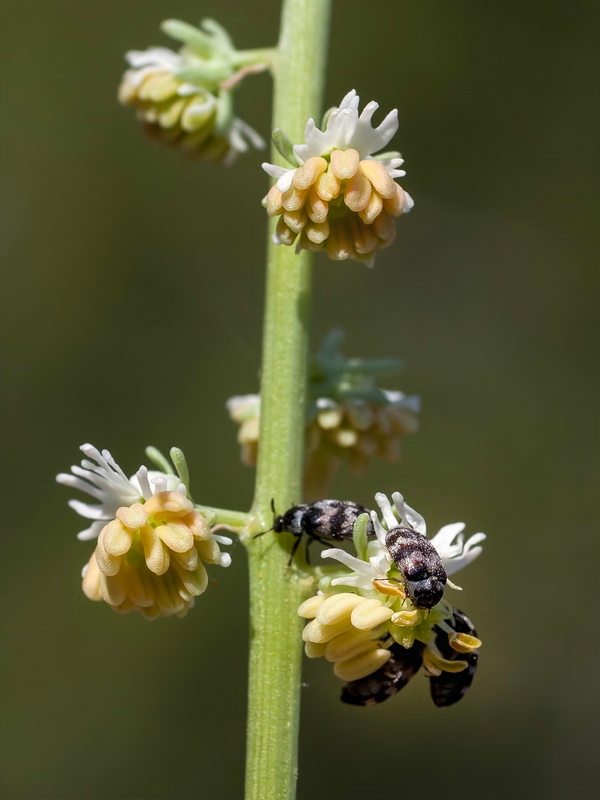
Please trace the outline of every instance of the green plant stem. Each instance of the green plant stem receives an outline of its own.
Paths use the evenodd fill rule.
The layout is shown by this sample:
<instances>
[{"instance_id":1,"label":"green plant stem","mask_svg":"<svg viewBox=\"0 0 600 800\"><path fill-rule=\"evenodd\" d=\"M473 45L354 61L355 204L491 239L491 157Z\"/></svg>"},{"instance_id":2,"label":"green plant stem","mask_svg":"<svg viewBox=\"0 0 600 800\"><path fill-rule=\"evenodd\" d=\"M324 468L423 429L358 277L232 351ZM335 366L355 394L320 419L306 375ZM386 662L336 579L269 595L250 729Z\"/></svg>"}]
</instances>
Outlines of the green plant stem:
<instances>
[{"instance_id":1,"label":"green plant stem","mask_svg":"<svg viewBox=\"0 0 600 800\"><path fill-rule=\"evenodd\" d=\"M200 512L214 519L211 524L222 524L234 527L247 528L250 518L249 513L225 509L202 505L196 505L195 508Z\"/></svg>"},{"instance_id":2,"label":"green plant stem","mask_svg":"<svg viewBox=\"0 0 600 800\"><path fill-rule=\"evenodd\" d=\"M246 800L291 800L295 795L297 763L302 644L297 607L314 581L288 565L290 536L269 534L256 539L244 539L249 553L251 634L249 680L248 739L246 782ZM301 500L305 417L306 369L312 256L306 250L297 255L292 248L269 243L262 369L260 448L253 508L254 530L263 530L272 524L271 500L282 510ZM322 99L331 0L284 0L278 56L276 61L273 127L281 127L293 141L301 142L308 117L318 118ZM285 164L274 147L272 161Z\"/></svg>"}]
</instances>

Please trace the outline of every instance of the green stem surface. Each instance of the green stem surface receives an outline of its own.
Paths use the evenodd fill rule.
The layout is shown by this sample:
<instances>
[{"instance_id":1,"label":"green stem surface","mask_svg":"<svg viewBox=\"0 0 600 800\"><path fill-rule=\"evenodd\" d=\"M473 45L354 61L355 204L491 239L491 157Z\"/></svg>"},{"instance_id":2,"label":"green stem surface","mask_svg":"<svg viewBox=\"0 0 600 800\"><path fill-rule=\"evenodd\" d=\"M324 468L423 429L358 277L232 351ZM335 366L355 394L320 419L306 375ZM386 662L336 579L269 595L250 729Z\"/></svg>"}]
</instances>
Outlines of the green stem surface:
<instances>
[{"instance_id":1,"label":"green stem surface","mask_svg":"<svg viewBox=\"0 0 600 800\"><path fill-rule=\"evenodd\" d=\"M292 537L270 533L257 539L245 538L249 556L251 633L246 788L246 800L292 800L296 788L302 644L300 620L296 609L315 581L287 564ZM269 244L262 368L260 445L255 496L253 506L254 532L272 526L271 500L280 512L301 501L305 418L306 368L311 278L311 254L303 250L297 256L293 248ZM281 128L294 142L301 142L308 117L320 118L331 0L284 0L278 56L276 60L273 126ZM271 162L286 165L274 147Z\"/></svg>"}]
</instances>

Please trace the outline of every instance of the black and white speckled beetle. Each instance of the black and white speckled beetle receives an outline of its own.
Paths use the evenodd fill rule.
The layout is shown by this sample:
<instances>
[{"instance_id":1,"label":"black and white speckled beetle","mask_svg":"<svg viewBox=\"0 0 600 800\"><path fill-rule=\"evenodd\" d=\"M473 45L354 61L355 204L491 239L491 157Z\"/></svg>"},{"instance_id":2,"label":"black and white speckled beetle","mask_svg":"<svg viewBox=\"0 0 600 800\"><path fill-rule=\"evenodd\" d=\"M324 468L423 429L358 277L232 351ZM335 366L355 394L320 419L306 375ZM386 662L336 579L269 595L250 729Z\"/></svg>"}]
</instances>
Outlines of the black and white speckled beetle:
<instances>
[{"instance_id":1,"label":"black and white speckled beetle","mask_svg":"<svg viewBox=\"0 0 600 800\"><path fill-rule=\"evenodd\" d=\"M386 546L403 579L407 595L416 608L431 609L440 602L444 593L447 577L442 561L438 553L426 536L409 528L397 527L388 531L385 537Z\"/></svg>"},{"instance_id":2,"label":"black and white speckled beetle","mask_svg":"<svg viewBox=\"0 0 600 800\"><path fill-rule=\"evenodd\" d=\"M443 707L452 705L460 701L473 682L478 660L478 652L459 653L450 646L447 635L443 631L436 627L437 632L435 643L444 658L454 661L459 660L466 661L468 665L466 669L456 673L443 672L438 676L430 676L430 684L431 696L436 706ZM473 624L463 611L454 608L451 624L456 633L465 633L476 637L476 630Z\"/></svg>"},{"instance_id":3,"label":"black and white speckled beetle","mask_svg":"<svg viewBox=\"0 0 600 800\"><path fill-rule=\"evenodd\" d=\"M359 706L369 706L381 703L397 694L412 678L421 667L422 661L423 644L417 641L408 649L394 642L390 647L391 657L385 664L373 673L365 677L348 682L342 689L341 701L347 704Z\"/></svg>"},{"instance_id":4,"label":"black and white speckled beetle","mask_svg":"<svg viewBox=\"0 0 600 800\"><path fill-rule=\"evenodd\" d=\"M364 507L351 501L343 501L331 499L325 499L309 504L302 504L291 507L282 515L276 515L273 502L272 505L274 515L273 526L270 530L278 533L287 532L296 537L289 560L290 565L300 544L304 532L308 537L307 548L311 541L315 540L325 545L332 541L340 541L352 539L354 524L360 515L370 511ZM374 538L375 534L373 524L370 519L367 524L367 534L368 538ZM270 531L264 531L254 536L260 536Z\"/></svg>"},{"instance_id":5,"label":"black and white speckled beetle","mask_svg":"<svg viewBox=\"0 0 600 800\"><path fill-rule=\"evenodd\" d=\"M375 498L387 527L387 531L382 525L376 513L371 511L371 518L401 576L408 597L417 609L432 609L442 598L447 580L447 575L440 556L435 548L424 534L413 528L419 526L419 517L424 526L424 522L418 514L404 504L402 495L394 492L392 499L401 517L410 527L401 525L394 514L388 497L382 493L376 493Z\"/></svg>"}]
</instances>

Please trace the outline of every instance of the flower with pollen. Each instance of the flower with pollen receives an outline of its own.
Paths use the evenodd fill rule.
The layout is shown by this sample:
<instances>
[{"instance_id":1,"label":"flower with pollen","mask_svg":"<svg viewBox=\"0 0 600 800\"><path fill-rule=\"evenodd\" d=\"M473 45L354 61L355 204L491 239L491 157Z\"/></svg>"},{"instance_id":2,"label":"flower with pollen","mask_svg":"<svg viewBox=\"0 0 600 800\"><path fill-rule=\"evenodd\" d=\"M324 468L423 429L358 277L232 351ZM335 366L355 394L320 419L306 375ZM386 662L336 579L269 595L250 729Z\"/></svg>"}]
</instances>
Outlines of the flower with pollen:
<instances>
[{"instance_id":1,"label":"flower with pollen","mask_svg":"<svg viewBox=\"0 0 600 800\"><path fill-rule=\"evenodd\" d=\"M480 640L457 622L459 612L444 598L431 609L416 608L407 595L403 579L387 549L385 536L388 530L402 525L425 535L424 518L407 504L401 494L396 492L393 496L393 508L386 496L378 492L375 498L383 514L384 526L375 512L370 512L377 538L367 540L367 514L359 518L354 529L355 556L339 548L323 550L322 558L334 558L350 570L322 578L319 593L301 604L297 613L309 621L303 631L306 655L311 658L324 657L334 664L334 674L350 683L379 672L390 659L397 664L401 652L416 647L414 661L425 665L428 675L439 676L443 673L456 673L470 668L470 662L466 655L475 652L481 644ZM478 543L485 538L484 534L475 534L465 544L462 533L464 524L445 525L432 541L448 573L453 573L474 559L482 551Z\"/></svg>"},{"instance_id":2,"label":"flower with pollen","mask_svg":"<svg viewBox=\"0 0 600 800\"><path fill-rule=\"evenodd\" d=\"M291 245L295 242L298 249L326 252L329 258L336 260L354 259L372 266L377 251L392 244L395 238L394 218L410 211L414 204L412 199L394 179L406 175L400 167L404 161L397 152L374 155L388 144L398 129L397 110L391 111L377 128L373 128L371 120L379 105L372 100L359 115L359 98L353 89L330 113L324 131L317 128L313 119L309 119L305 131L305 143L293 146L293 152L299 166L289 169L266 163L262 168L277 181L263 202L270 217L279 217L274 237L275 244Z\"/></svg>"},{"instance_id":3,"label":"flower with pollen","mask_svg":"<svg viewBox=\"0 0 600 800\"><path fill-rule=\"evenodd\" d=\"M326 496L341 462L346 462L355 475L364 475L372 459L377 458L390 462L399 461L403 436L416 432L419 424L420 397L383 389L376 385L378 376L388 377L401 371L403 362L393 358L374 359L345 357L341 351L343 333L338 329L333 329L310 361L305 439L306 459L304 494L310 500ZM255 466L258 452L261 402L258 394L231 397L226 404L231 417L239 426L238 438L243 464Z\"/></svg>"},{"instance_id":4,"label":"flower with pollen","mask_svg":"<svg viewBox=\"0 0 600 800\"><path fill-rule=\"evenodd\" d=\"M151 47L144 51L130 51L125 56L131 68L124 74L117 96L122 104L134 106L147 131L151 136L188 154L202 159L230 165L239 153L246 152L251 145L259 149L264 148L264 141L249 125L233 115L231 81L241 74L236 68L236 52L226 32L212 20L204 20L204 30L171 19L162 25L165 32L185 43L178 53L165 47Z\"/></svg>"},{"instance_id":5,"label":"flower with pollen","mask_svg":"<svg viewBox=\"0 0 600 800\"><path fill-rule=\"evenodd\" d=\"M70 505L85 516L96 518L91 528L81 534L79 538L92 538L92 532L98 537L96 547L83 571L83 590L87 597L96 601L103 600L119 612L140 611L147 619L174 614L183 616L207 587L208 577L205 564L214 564L226 567L231 563L230 555L221 553L219 544L231 544L230 539L212 533L209 524L187 496L187 489L177 476L148 471L143 465L130 480L125 475L107 450L99 452L89 444L80 448L97 463L82 461L82 467L72 467L73 475L63 474L56 477L59 482L89 493L101 502L96 507L71 500Z\"/></svg>"}]
</instances>

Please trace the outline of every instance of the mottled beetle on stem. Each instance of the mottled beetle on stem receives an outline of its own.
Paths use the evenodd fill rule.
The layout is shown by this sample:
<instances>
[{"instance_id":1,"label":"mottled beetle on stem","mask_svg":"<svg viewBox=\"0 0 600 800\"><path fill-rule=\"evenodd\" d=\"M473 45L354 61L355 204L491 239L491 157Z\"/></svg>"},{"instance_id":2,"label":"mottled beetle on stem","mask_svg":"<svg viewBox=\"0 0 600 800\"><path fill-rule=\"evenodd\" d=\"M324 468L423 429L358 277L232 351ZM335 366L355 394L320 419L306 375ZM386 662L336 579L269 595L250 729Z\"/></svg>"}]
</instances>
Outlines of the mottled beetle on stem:
<instances>
[{"instance_id":1,"label":"mottled beetle on stem","mask_svg":"<svg viewBox=\"0 0 600 800\"><path fill-rule=\"evenodd\" d=\"M276 514L273 500L271 505L274 515L273 528L256 534L255 538L271 531L278 533L287 532L296 537L290 556L288 566L291 562L300 544L303 533L307 534L307 556L309 543L314 540L324 545L332 541L352 540L354 525L360 515L370 512L367 508L351 501L343 501L331 499L325 499L309 504L302 504L291 507L282 515ZM367 538L375 538L373 523L369 520L367 526Z\"/></svg>"}]
</instances>

